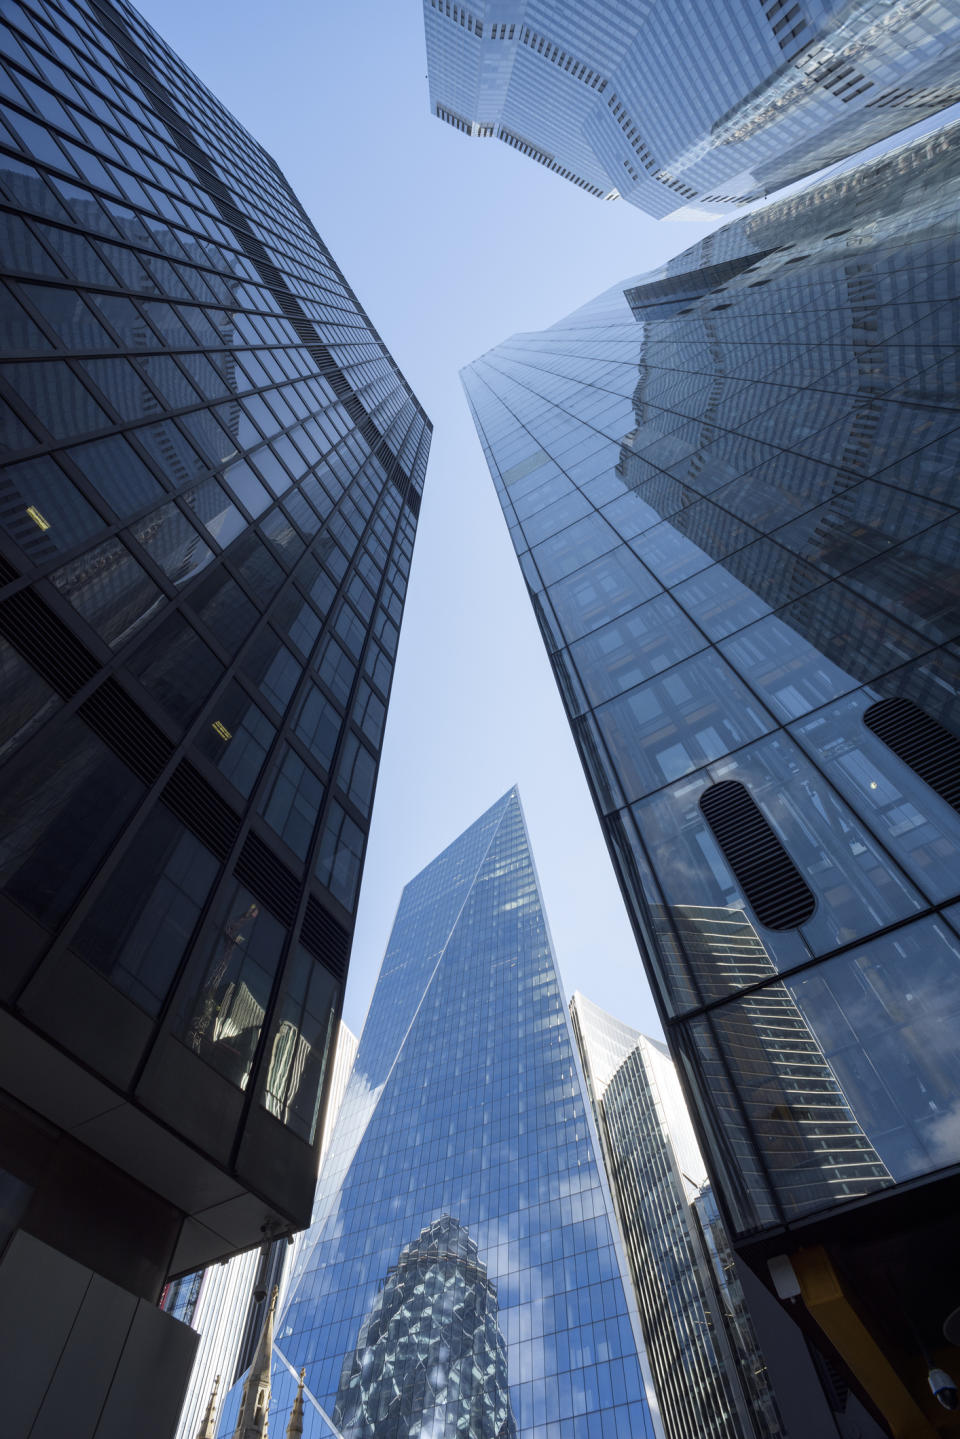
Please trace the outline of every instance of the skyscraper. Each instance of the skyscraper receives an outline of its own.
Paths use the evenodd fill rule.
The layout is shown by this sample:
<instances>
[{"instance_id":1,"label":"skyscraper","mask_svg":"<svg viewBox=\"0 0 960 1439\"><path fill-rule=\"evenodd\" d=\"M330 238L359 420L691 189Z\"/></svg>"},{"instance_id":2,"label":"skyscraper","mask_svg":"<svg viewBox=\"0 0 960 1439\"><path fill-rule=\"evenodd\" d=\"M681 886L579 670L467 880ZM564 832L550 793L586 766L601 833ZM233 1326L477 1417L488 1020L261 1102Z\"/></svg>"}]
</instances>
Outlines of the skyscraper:
<instances>
[{"instance_id":1,"label":"skyscraper","mask_svg":"<svg viewBox=\"0 0 960 1439\"><path fill-rule=\"evenodd\" d=\"M648 1409L643 1375L644 1356L575 1053L516 789L509 791L405 887L318 1192L314 1219L275 1330L271 1431L286 1420L299 1367L306 1367L304 1435L402 1439L411 1436L540 1439L555 1435L646 1438L662 1432ZM232 1435L239 1405L239 1385L225 1402L219 1434Z\"/></svg>"},{"instance_id":2,"label":"skyscraper","mask_svg":"<svg viewBox=\"0 0 960 1439\"><path fill-rule=\"evenodd\" d=\"M286 1239L279 1239L193 1274L181 1277L168 1285L161 1305L198 1331L200 1340L174 1439L195 1439L214 1393L212 1416L216 1421L220 1401L235 1379L249 1367L265 1319L274 1284L279 1285L281 1303L290 1270L295 1263L305 1232L300 1230L291 1246ZM322 1164L356 1052L357 1038L341 1020L334 1050L329 1093L318 1158Z\"/></svg>"},{"instance_id":3,"label":"skyscraper","mask_svg":"<svg viewBox=\"0 0 960 1439\"><path fill-rule=\"evenodd\" d=\"M589 779L732 1239L762 1276L772 1260L785 1301L812 1329L814 1318L869 1392L893 1396L926 1434L938 1415L925 1382L929 1362L953 1363L942 1325L958 1304L942 1255L960 1256L949 1216L956 1205L960 876L958 663L960 522L954 489L960 410L952 377L959 327L954 203L960 189L956 125L724 228L649 277L615 288L543 333L514 336L464 372L469 401Z\"/></svg>"},{"instance_id":4,"label":"skyscraper","mask_svg":"<svg viewBox=\"0 0 960 1439\"><path fill-rule=\"evenodd\" d=\"M398 1433L468 1435L472 1439L515 1439L516 1429L510 1402L506 1347L498 1322L497 1292L466 1228L446 1214L424 1228L418 1239L403 1247L396 1265L390 1269L361 1328L354 1354L345 1358L333 1419L345 1439L367 1439L368 1435Z\"/></svg>"},{"instance_id":5,"label":"skyscraper","mask_svg":"<svg viewBox=\"0 0 960 1439\"><path fill-rule=\"evenodd\" d=\"M756 1314L751 1314L738 1265L712 1192L675 1069L666 1048L575 992L570 1009L630 1266L667 1439L777 1439L814 1434L820 1439L881 1433L847 1392L838 1396L826 1391L819 1376L824 1360L812 1356L798 1330L782 1325L788 1341L769 1332L774 1299L753 1287ZM797 1378L782 1409L778 1403L767 1360L767 1351Z\"/></svg>"},{"instance_id":6,"label":"skyscraper","mask_svg":"<svg viewBox=\"0 0 960 1439\"><path fill-rule=\"evenodd\" d=\"M622 197L658 218L689 206L719 211L753 200L868 146L960 99L960 5L954 0L904 0L881 6L870 0L727 0L705 7L660 0L603 6L559 0L423 0L431 112L465 135L497 139L598 197Z\"/></svg>"},{"instance_id":7,"label":"skyscraper","mask_svg":"<svg viewBox=\"0 0 960 1439\"><path fill-rule=\"evenodd\" d=\"M167 1343L186 1366L192 1337L154 1307L164 1282L309 1221L330 1040L339 1015L367 828L430 438L427 418L276 164L124 0L28 1L4 6L0 112L0 232L2 236L0 426L5 467L0 484L0 925L4 938L0 1051L0 1141L16 1199L5 1211L0 1317L15 1316L18 1423L42 1404L66 1406L77 1429L84 1399L56 1388L54 1334L80 1336L83 1304L93 1305L103 1351L126 1344L141 1354L142 1422L169 1433L181 1393L148 1359ZM101 1439L126 1405L109 1372L80 1365ZM27 1302L42 1273L50 1302L41 1314Z\"/></svg>"}]
</instances>

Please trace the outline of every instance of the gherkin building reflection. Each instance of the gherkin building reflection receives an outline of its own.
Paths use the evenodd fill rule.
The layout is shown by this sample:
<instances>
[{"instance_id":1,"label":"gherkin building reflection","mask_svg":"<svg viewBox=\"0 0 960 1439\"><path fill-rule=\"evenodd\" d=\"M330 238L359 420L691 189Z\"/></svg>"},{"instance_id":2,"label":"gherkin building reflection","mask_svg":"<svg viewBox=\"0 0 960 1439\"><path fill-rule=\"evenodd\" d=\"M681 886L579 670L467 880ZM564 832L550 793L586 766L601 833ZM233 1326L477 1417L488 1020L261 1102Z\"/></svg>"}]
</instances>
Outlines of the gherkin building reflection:
<instances>
[{"instance_id":1,"label":"gherkin building reflection","mask_svg":"<svg viewBox=\"0 0 960 1439\"><path fill-rule=\"evenodd\" d=\"M360 1330L356 1351L345 1358L333 1421L345 1439L454 1439L514 1439L517 1433L509 1398L506 1345L499 1326L497 1291L471 1237L458 1220L445 1214L424 1228L416 1240L406 1245L385 1280Z\"/></svg>"}]
</instances>

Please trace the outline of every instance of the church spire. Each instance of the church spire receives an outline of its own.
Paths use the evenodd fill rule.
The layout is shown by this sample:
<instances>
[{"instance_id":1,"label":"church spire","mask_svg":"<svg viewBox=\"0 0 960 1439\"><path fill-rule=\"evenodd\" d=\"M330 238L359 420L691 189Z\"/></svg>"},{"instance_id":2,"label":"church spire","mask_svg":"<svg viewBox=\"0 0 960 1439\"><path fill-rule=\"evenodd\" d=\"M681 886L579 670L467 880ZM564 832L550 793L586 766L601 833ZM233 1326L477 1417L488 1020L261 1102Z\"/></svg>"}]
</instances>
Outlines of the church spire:
<instances>
[{"instance_id":1,"label":"church spire","mask_svg":"<svg viewBox=\"0 0 960 1439\"><path fill-rule=\"evenodd\" d=\"M209 1400L198 1434L196 1439L215 1439L215 1426L216 1397L221 1375L217 1375L214 1381Z\"/></svg>"},{"instance_id":2,"label":"church spire","mask_svg":"<svg viewBox=\"0 0 960 1439\"><path fill-rule=\"evenodd\" d=\"M305 1378L305 1369L301 1367L297 1392L290 1415L286 1432L286 1439L300 1439L303 1433L304 1406L303 1393Z\"/></svg>"},{"instance_id":3,"label":"church spire","mask_svg":"<svg viewBox=\"0 0 960 1439\"><path fill-rule=\"evenodd\" d=\"M233 1439L267 1439L271 1386L271 1365L275 1312L279 1290L275 1285L269 1308L253 1359L243 1388L240 1406Z\"/></svg>"}]
</instances>

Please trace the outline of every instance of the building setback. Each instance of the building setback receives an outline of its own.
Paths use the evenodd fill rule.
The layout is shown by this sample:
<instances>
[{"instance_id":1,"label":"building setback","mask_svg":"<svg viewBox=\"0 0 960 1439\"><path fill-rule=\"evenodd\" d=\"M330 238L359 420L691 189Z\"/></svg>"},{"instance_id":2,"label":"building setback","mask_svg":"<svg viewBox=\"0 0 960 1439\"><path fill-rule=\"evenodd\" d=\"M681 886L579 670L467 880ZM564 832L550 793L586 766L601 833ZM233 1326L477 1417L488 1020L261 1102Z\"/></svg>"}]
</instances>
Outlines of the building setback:
<instances>
[{"instance_id":1,"label":"building setback","mask_svg":"<svg viewBox=\"0 0 960 1439\"><path fill-rule=\"evenodd\" d=\"M720 212L765 195L873 144L960 99L960 4L955 0L907 0L884 6L865 0L722 0L708 8L675 0L623 0L614 7L557 0L423 0L431 113L468 137L495 138L597 197L622 197L656 217L690 207Z\"/></svg>"},{"instance_id":2,"label":"building setback","mask_svg":"<svg viewBox=\"0 0 960 1439\"><path fill-rule=\"evenodd\" d=\"M647 1406L644 1354L583 1084L561 992L517 792L511 789L405 887L318 1190L316 1212L276 1325L269 1432L286 1421L300 1367L306 1369L304 1434L309 1439L404 1439L431 1434L436 1439L544 1439L559 1433L578 1439L661 1439L662 1430ZM233 1435L239 1404L239 1384L225 1401L218 1434Z\"/></svg>"},{"instance_id":3,"label":"building setback","mask_svg":"<svg viewBox=\"0 0 960 1439\"><path fill-rule=\"evenodd\" d=\"M942 1327L958 1303L954 1292L960 985L959 665L960 526L955 486L960 410L952 378L959 328L955 226L960 130L956 125L724 228L639 282L613 289L544 332L513 337L464 371L468 398L613 856L729 1232L738 1249L812 1331L829 1340L879 1407L909 1415L916 1434L936 1433L943 1413L927 1387L927 1367L960 1368Z\"/></svg>"},{"instance_id":4,"label":"building setback","mask_svg":"<svg viewBox=\"0 0 960 1439\"><path fill-rule=\"evenodd\" d=\"M155 1306L166 1281L309 1223L331 1040L338 1022L367 828L430 439L428 420L276 164L124 0L5 5L0 108L1 430L4 465L0 485L0 925L5 939L0 1021L0 1162L12 1178L0 1266L0 1320L13 1331L4 1351L18 1378L9 1434L25 1434L32 1424L105 1438L128 1424L127 1385L139 1386L138 1434L171 1433L196 1338ZM102 1365L86 1364L83 1334L96 1328ZM74 1366L84 1375L79 1388L57 1380Z\"/></svg>"}]
</instances>

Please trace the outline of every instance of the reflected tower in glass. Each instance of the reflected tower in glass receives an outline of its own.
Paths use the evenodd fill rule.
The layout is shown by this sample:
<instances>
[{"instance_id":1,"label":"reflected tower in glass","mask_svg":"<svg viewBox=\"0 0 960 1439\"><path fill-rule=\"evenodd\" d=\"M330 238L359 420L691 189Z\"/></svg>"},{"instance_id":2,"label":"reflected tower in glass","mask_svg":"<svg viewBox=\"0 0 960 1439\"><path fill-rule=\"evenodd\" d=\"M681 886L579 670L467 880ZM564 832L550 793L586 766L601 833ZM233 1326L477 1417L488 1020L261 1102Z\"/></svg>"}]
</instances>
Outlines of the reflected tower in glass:
<instances>
[{"instance_id":1,"label":"reflected tower in glass","mask_svg":"<svg viewBox=\"0 0 960 1439\"><path fill-rule=\"evenodd\" d=\"M956 491L960 405L955 379L960 328L956 225L960 130L954 125L716 231L657 272L615 287L544 332L514 336L463 372L469 402L601 818L731 1237L763 1276L774 1259L786 1302L822 1317L838 1350L847 1342L815 1298L846 1284L867 1314L882 1315L885 1360L912 1407L930 1409L923 1356L944 1350L942 1324L958 1303L937 1253L958 1254L949 1216L957 1201L960 983L960 665L960 523ZM836 1271L818 1287L811 1271L818 1263Z\"/></svg>"},{"instance_id":2,"label":"reflected tower in glass","mask_svg":"<svg viewBox=\"0 0 960 1439\"><path fill-rule=\"evenodd\" d=\"M377 1435L448 1435L472 1439L515 1439L516 1429L510 1405L506 1347L498 1322L497 1292L468 1232L451 1216L443 1216L424 1228L418 1239L404 1247L395 1266L390 1269L360 1330L355 1353L345 1361L333 1417L343 1439L368 1439Z\"/></svg>"},{"instance_id":3,"label":"reflected tower in glass","mask_svg":"<svg viewBox=\"0 0 960 1439\"><path fill-rule=\"evenodd\" d=\"M657 0L598 6L567 0L423 0L431 113L465 136L498 140L596 197L623 198L656 217L688 209L726 212L843 159L960 100L960 3L956 0L904 0L882 5L873 0L717 0L708 6Z\"/></svg>"},{"instance_id":4,"label":"reflected tower in glass","mask_svg":"<svg viewBox=\"0 0 960 1439\"><path fill-rule=\"evenodd\" d=\"M277 164L124 0L5 4L0 65L0 694L0 923L4 952L0 1001L0 1159L18 1196L0 1226L0 1297L39 1264L80 1263L111 1283L146 1306L144 1325L176 1324L153 1308L165 1282L309 1222L332 1036L337 1022L431 431L423 411ZM24 1326L20 1394L42 1366ZM166 1383L161 1409L145 1404L144 1426L178 1405L177 1385Z\"/></svg>"},{"instance_id":5,"label":"reflected tower in glass","mask_svg":"<svg viewBox=\"0 0 960 1439\"><path fill-rule=\"evenodd\" d=\"M305 1439L395 1439L501 1435L527 1439L662 1439L647 1399L646 1359L549 938L517 791L509 791L405 887L319 1185L315 1210L276 1328L270 1430L286 1421L300 1367L306 1368ZM232 1435L239 1399L239 1385L226 1399L218 1433Z\"/></svg>"}]
</instances>

